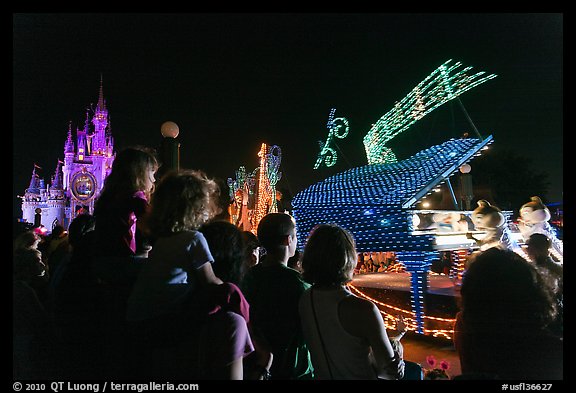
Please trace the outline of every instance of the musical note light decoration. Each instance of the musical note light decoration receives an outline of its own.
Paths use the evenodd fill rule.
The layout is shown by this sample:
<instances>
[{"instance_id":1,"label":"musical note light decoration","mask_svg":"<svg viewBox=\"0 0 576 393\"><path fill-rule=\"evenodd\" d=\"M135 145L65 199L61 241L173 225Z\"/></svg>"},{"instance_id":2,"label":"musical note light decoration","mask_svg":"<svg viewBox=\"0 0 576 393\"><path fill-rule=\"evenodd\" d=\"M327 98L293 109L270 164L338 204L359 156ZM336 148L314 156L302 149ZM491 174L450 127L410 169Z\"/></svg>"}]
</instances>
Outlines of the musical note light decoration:
<instances>
[{"instance_id":1,"label":"musical note light decoration","mask_svg":"<svg viewBox=\"0 0 576 393\"><path fill-rule=\"evenodd\" d=\"M379 164L392 163L397 161L395 154L385 144L438 107L459 96L469 90L498 76L494 74L488 75L483 71L472 74L468 73L473 67L469 66L459 69L462 63L458 62L452 63L452 58L441 65L421 82L405 97L400 102L396 102L393 108L381 117L371 128L363 140L367 157L368 164Z\"/></svg>"},{"instance_id":2,"label":"musical note light decoration","mask_svg":"<svg viewBox=\"0 0 576 393\"><path fill-rule=\"evenodd\" d=\"M320 152L313 169L317 169L324 163L328 167L333 166L337 160L337 154L334 148L330 147L333 138L343 139L349 134L349 123L347 119L343 117L334 118L334 116L336 109L332 108L330 112L327 127L329 130L328 136L326 142L323 143L319 141L321 151ZM340 135L339 130L344 127L344 131Z\"/></svg>"}]
</instances>

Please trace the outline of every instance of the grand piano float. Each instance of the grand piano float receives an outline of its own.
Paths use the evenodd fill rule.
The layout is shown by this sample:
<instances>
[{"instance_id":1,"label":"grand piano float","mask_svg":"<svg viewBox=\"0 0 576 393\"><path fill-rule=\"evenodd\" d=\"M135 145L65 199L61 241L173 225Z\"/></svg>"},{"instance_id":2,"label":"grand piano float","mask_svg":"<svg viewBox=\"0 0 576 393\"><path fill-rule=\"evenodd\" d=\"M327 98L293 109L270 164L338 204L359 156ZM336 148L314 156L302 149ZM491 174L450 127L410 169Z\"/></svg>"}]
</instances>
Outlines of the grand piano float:
<instances>
[{"instance_id":1,"label":"grand piano float","mask_svg":"<svg viewBox=\"0 0 576 393\"><path fill-rule=\"evenodd\" d=\"M293 214L297 224L299 249L303 249L308 235L314 226L323 223L335 223L349 230L354 236L358 253L392 252L410 275L411 287L410 292L411 304L408 310L380 303L387 327L395 327L396 316L403 314L409 329L421 334L447 338L452 338L454 319L427 315L425 301L428 288L428 278L432 261L439 258L439 253L449 251L460 260L459 267L470 253L479 249L483 238L491 234L484 228L475 228L472 210L460 210L456 201L450 178L494 141L492 135L451 139L421 151L407 159L398 161L386 142L438 107L476 86L495 77L481 72L470 74L471 67L459 68L461 64L449 60L438 68L373 125L363 140L369 164L339 173L310 186L296 195L292 200ZM422 210L422 200L443 185L447 186L454 201L454 210ZM330 131L327 141L323 144L315 168L323 161L328 167L335 163L335 150L328 146L335 137L340 138L347 133L337 133L340 128L348 125L340 119L338 126L332 111L328 126ZM503 212L504 219L500 240L505 247L521 252L522 234L509 219L512 212ZM359 295L365 295L352 286ZM450 221L455 225L444 225Z\"/></svg>"}]
</instances>

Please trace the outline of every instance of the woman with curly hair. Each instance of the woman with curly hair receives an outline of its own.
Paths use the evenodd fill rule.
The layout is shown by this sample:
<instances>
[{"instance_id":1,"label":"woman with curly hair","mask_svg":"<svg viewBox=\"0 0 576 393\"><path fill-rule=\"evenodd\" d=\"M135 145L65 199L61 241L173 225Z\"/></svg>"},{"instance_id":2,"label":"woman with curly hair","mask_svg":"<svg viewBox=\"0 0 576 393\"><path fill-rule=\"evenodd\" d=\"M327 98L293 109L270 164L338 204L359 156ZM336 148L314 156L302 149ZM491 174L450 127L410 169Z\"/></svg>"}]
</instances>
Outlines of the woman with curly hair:
<instances>
[{"instance_id":1,"label":"woman with curly hair","mask_svg":"<svg viewBox=\"0 0 576 393\"><path fill-rule=\"evenodd\" d=\"M460 359L462 374L461 378L482 378L520 380L537 380L562 379L563 361L562 339L551 334L548 327L555 318L557 311L552 289L546 278L539 273L536 268L513 251L491 248L473 256L464 275L461 290L461 308L456 317L454 332L454 343Z\"/></svg>"}]
</instances>

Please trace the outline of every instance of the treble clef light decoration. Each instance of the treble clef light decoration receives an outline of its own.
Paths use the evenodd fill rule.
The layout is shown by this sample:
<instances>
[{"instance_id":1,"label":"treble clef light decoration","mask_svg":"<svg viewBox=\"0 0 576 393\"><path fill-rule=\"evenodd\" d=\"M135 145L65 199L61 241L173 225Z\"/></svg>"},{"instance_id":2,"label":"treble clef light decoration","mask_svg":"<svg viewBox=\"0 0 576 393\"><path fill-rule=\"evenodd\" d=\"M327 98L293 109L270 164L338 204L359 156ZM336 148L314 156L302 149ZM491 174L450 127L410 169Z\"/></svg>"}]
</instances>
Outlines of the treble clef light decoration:
<instances>
[{"instance_id":1,"label":"treble clef light decoration","mask_svg":"<svg viewBox=\"0 0 576 393\"><path fill-rule=\"evenodd\" d=\"M333 138L343 139L348 135L349 129L349 124L347 119L343 117L334 118L334 116L336 109L332 107L327 124L329 131L327 139L325 143L319 142L321 150L313 169L318 169L323 162L328 167L333 166L337 160L337 154L334 148L330 147ZM343 134L339 133L340 128L344 128Z\"/></svg>"},{"instance_id":2,"label":"treble clef light decoration","mask_svg":"<svg viewBox=\"0 0 576 393\"><path fill-rule=\"evenodd\" d=\"M279 170L281 159L281 150L279 146L275 145L271 147L267 156L268 163L267 168L267 173L269 185L269 191L271 200L269 210L269 212L277 212L276 186L277 182L282 178L282 174Z\"/></svg>"}]
</instances>

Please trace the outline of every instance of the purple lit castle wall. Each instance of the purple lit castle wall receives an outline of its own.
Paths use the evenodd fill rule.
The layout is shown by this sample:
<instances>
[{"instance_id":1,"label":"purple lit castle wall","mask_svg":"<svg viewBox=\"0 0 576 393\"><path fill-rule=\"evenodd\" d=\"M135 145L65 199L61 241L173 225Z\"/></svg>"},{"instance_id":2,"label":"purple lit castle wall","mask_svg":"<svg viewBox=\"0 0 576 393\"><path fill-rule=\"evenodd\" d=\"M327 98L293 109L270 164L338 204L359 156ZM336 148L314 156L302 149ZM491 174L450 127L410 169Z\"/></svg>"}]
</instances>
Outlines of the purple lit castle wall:
<instances>
[{"instance_id":1,"label":"purple lit castle wall","mask_svg":"<svg viewBox=\"0 0 576 393\"><path fill-rule=\"evenodd\" d=\"M42 225L50 230L57 224L62 225L66 228L75 217L83 212L93 213L94 203L102 188L105 179L110 172L115 155L113 147L114 143L110 128L110 121L103 94L103 88L101 79L98 103L90 120L90 111L87 110L85 123L82 129L77 128L74 142L71 121L69 125L67 139L64 145L64 161L58 159L55 171L49 185L36 173L41 167L34 164L31 181L25 192L22 203L23 220L38 225Z\"/></svg>"}]
</instances>

